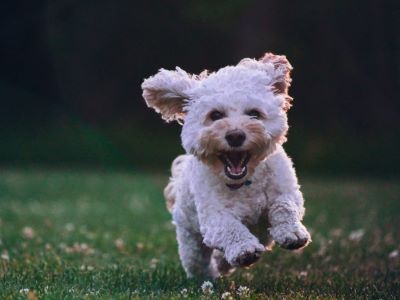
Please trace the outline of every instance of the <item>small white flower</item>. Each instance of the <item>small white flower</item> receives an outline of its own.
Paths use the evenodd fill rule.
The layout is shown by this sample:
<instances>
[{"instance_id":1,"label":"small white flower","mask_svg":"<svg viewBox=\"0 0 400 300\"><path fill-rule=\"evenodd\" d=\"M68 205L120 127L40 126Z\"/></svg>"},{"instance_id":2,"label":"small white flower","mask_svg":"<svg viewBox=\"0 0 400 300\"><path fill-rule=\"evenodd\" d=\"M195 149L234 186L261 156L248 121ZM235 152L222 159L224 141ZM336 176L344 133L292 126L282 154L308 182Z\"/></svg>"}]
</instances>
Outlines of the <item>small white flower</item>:
<instances>
[{"instance_id":1,"label":"small white flower","mask_svg":"<svg viewBox=\"0 0 400 300\"><path fill-rule=\"evenodd\" d=\"M299 278L303 277L304 278L308 276L308 272L306 271L302 271L300 272L299 272L298 276Z\"/></svg>"},{"instance_id":2,"label":"small white flower","mask_svg":"<svg viewBox=\"0 0 400 300\"><path fill-rule=\"evenodd\" d=\"M231 293L229 292L225 292L221 295L221 299L224 300L232 300L234 299Z\"/></svg>"},{"instance_id":3,"label":"small white flower","mask_svg":"<svg viewBox=\"0 0 400 300\"><path fill-rule=\"evenodd\" d=\"M150 267L152 268L156 268L156 267L159 262L159 260L155 258L152 258L150 261Z\"/></svg>"},{"instance_id":4,"label":"small white flower","mask_svg":"<svg viewBox=\"0 0 400 300\"><path fill-rule=\"evenodd\" d=\"M93 290L89 290L88 294L91 295L96 295L94 296L99 295L100 291L99 290L91 289Z\"/></svg>"},{"instance_id":5,"label":"small white flower","mask_svg":"<svg viewBox=\"0 0 400 300\"><path fill-rule=\"evenodd\" d=\"M75 230L75 225L71 223L67 223L65 226L65 229L69 232L70 232Z\"/></svg>"},{"instance_id":6,"label":"small white flower","mask_svg":"<svg viewBox=\"0 0 400 300\"><path fill-rule=\"evenodd\" d=\"M393 250L393 251L389 253L388 257L392 259L397 258L399 255L400 254L398 250Z\"/></svg>"},{"instance_id":7,"label":"small white flower","mask_svg":"<svg viewBox=\"0 0 400 300\"><path fill-rule=\"evenodd\" d=\"M46 243L45 245L45 249L46 251L50 251L52 249L52 245L50 243Z\"/></svg>"},{"instance_id":8,"label":"small white flower","mask_svg":"<svg viewBox=\"0 0 400 300\"><path fill-rule=\"evenodd\" d=\"M238 296L242 298L246 298L250 296L250 289L248 287L244 286L239 286L237 290L237 292Z\"/></svg>"},{"instance_id":9,"label":"small white flower","mask_svg":"<svg viewBox=\"0 0 400 300\"><path fill-rule=\"evenodd\" d=\"M46 285L44 288L44 293L47 294L49 289L48 285L47 287Z\"/></svg>"},{"instance_id":10,"label":"small white flower","mask_svg":"<svg viewBox=\"0 0 400 300\"><path fill-rule=\"evenodd\" d=\"M144 249L145 245L142 243L140 242L136 244L136 247L138 251L142 251Z\"/></svg>"},{"instance_id":11,"label":"small white flower","mask_svg":"<svg viewBox=\"0 0 400 300\"><path fill-rule=\"evenodd\" d=\"M207 295L209 295L213 294L214 290L213 292L213 284L209 281L204 281L202 285L201 286L202 292Z\"/></svg>"},{"instance_id":12,"label":"small white flower","mask_svg":"<svg viewBox=\"0 0 400 300\"><path fill-rule=\"evenodd\" d=\"M139 295L140 293L141 292L137 289L135 289L132 293L132 295Z\"/></svg>"},{"instance_id":13,"label":"small white flower","mask_svg":"<svg viewBox=\"0 0 400 300\"><path fill-rule=\"evenodd\" d=\"M81 251L85 252L86 251L89 249L88 245L85 243L81 243L80 246Z\"/></svg>"},{"instance_id":14,"label":"small white flower","mask_svg":"<svg viewBox=\"0 0 400 300\"><path fill-rule=\"evenodd\" d=\"M180 292L181 296L185 298L188 297L188 290L185 288L183 288Z\"/></svg>"},{"instance_id":15,"label":"small white flower","mask_svg":"<svg viewBox=\"0 0 400 300\"><path fill-rule=\"evenodd\" d=\"M121 251L124 250L125 246L125 243L123 239L119 238L115 240L114 243L115 247L119 250Z\"/></svg>"},{"instance_id":16,"label":"small white flower","mask_svg":"<svg viewBox=\"0 0 400 300\"><path fill-rule=\"evenodd\" d=\"M354 242L359 242L362 238L364 236L365 232L363 229L357 229L359 230L355 230L351 232L350 232L349 236L349 240L353 241Z\"/></svg>"},{"instance_id":17,"label":"small white flower","mask_svg":"<svg viewBox=\"0 0 400 300\"><path fill-rule=\"evenodd\" d=\"M4 260L9 260L10 258L8 252L9 251L4 250L1 255L1 258Z\"/></svg>"},{"instance_id":18,"label":"small white flower","mask_svg":"<svg viewBox=\"0 0 400 300\"><path fill-rule=\"evenodd\" d=\"M93 271L94 269L94 267L92 266L88 266L85 268L89 271Z\"/></svg>"},{"instance_id":19,"label":"small white flower","mask_svg":"<svg viewBox=\"0 0 400 300\"><path fill-rule=\"evenodd\" d=\"M30 290L27 288L22 288L24 289L20 289L19 292L21 294L28 294Z\"/></svg>"},{"instance_id":20,"label":"small white flower","mask_svg":"<svg viewBox=\"0 0 400 300\"><path fill-rule=\"evenodd\" d=\"M34 230L30 227L24 227L22 230L22 234L24 238L29 239L33 239L35 235L35 234Z\"/></svg>"}]
</instances>

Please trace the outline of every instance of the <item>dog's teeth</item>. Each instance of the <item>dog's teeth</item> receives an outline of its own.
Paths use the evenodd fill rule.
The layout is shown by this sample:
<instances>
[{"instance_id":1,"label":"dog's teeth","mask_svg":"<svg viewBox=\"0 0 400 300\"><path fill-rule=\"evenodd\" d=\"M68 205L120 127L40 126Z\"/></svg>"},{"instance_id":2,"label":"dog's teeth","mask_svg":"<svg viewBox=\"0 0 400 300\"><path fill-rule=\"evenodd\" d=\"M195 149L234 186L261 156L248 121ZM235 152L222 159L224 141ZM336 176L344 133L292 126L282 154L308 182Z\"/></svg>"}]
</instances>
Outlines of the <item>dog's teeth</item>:
<instances>
[{"instance_id":1,"label":"dog's teeth","mask_svg":"<svg viewBox=\"0 0 400 300\"><path fill-rule=\"evenodd\" d=\"M227 170L231 173L232 173L232 171L230 167L231 166L227 166Z\"/></svg>"}]
</instances>

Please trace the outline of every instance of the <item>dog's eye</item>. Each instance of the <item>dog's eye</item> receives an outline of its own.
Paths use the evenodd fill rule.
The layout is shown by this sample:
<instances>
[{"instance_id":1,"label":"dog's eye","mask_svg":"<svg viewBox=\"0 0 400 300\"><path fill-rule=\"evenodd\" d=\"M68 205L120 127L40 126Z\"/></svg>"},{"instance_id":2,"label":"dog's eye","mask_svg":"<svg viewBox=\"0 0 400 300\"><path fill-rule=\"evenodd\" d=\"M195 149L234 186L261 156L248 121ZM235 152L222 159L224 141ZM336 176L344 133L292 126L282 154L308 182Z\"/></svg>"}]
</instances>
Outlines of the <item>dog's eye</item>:
<instances>
[{"instance_id":1,"label":"dog's eye","mask_svg":"<svg viewBox=\"0 0 400 300\"><path fill-rule=\"evenodd\" d=\"M254 109L251 110L246 113L246 114L252 118L253 119L260 119L261 115L261 114L258 110Z\"/></svg>"},{"instance_id":2,"label":"dog's eye","mask_svg":"<svg viewBox=\"0 0 400 300\"><path fill-rule=\"evenodd\" d=\"M225 114L219 111L215 110L211 112L209 116L212 121L215 121L221 119L225 117Z\"/></svg>"}]
</instances>

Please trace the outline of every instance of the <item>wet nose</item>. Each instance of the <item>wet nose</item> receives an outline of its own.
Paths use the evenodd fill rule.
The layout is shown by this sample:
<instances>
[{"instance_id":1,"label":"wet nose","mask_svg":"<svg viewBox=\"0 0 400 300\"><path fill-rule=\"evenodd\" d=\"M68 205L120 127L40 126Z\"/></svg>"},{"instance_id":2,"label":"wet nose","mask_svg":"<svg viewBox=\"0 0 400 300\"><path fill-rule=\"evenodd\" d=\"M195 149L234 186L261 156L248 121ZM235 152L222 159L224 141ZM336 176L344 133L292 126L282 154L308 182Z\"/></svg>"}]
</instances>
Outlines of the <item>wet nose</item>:
<instances>
[{"instance_id":1,"label":"wet nose","mask_svg":"<svg viewBox=\"0 0 400 300\"><path fill-rule=\"evenodd\" d=\"M240 147L243 143L246 138L246 137L245 133L241 130L236 129L234 130L228 131L225 136L225 138L230 146L233 147Z\"/></svg>"}]
</instances>

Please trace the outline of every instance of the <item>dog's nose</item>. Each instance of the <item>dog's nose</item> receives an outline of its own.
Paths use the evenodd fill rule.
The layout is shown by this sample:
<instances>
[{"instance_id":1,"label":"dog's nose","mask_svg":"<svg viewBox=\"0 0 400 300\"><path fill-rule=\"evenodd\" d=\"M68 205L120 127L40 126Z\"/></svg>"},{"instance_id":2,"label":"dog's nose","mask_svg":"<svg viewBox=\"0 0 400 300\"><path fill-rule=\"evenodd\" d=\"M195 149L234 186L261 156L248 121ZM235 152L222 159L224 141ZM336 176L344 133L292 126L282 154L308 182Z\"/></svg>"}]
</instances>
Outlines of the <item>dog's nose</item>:
<instances>
[{"instance_id":1,"label":"dog's nose","mask_svg":"<svg viewBox=\"0 0 400 300\"><path fill-rule=\"evenodd\" d=\"M236 129L234 130L228 131L225 136L225 138L230 146L233 147L240 147L243 143L246 138L246 137L245 133L241 130Z\"/></svg>"}]
</instances>

